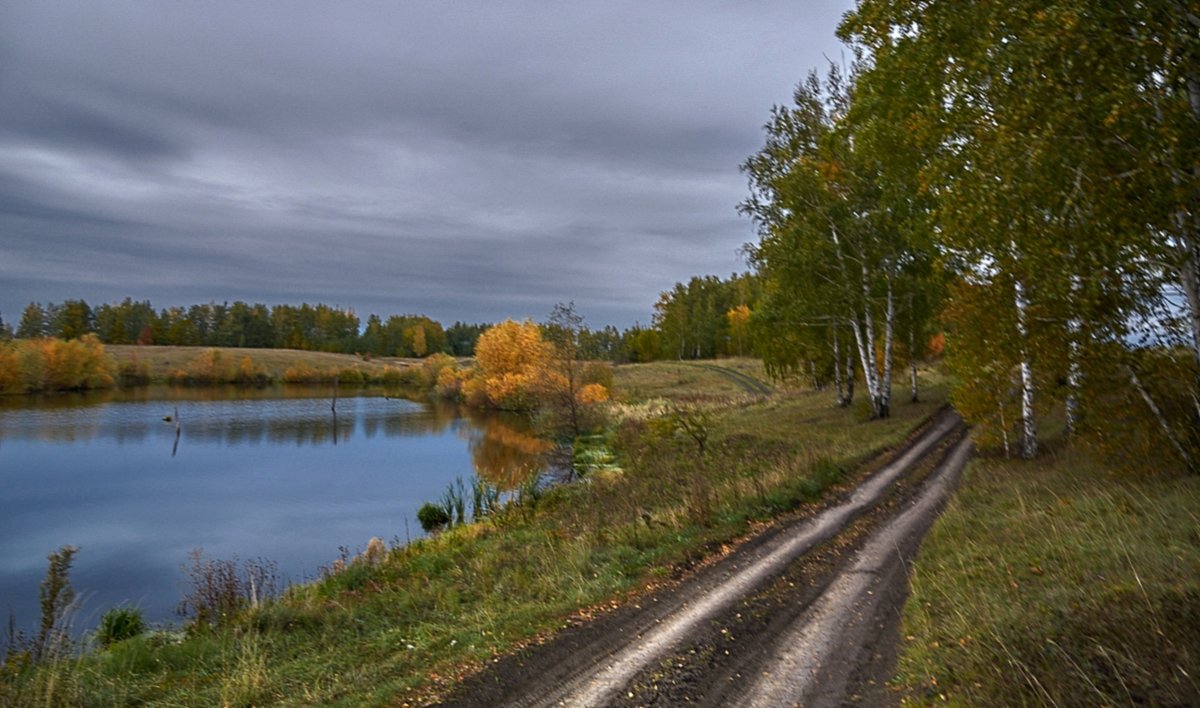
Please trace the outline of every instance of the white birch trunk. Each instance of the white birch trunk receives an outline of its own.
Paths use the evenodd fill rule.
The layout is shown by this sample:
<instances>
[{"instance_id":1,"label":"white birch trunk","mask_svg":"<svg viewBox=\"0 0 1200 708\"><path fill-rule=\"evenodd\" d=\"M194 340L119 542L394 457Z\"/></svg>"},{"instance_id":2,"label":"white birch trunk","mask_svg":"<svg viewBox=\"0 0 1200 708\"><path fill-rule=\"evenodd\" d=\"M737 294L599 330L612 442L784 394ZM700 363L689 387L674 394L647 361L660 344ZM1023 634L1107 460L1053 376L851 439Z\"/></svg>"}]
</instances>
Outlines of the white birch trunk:
<instances>
[{"instance_id":1,"label":"white birch trunk","mask_svg":"<svg viewBox=\"0 0 1200 708\"><path fill-rule=\"evenodd\" d=\"M875 378L876 372L873 362L873 342L867 338L863 331L863 325L855 320L852 325L863 370L864 381L867 388L867 393L871 402L873 415L877 415L877 407L878 399L877 394L878 384Z\"/></svg>"},{"instance_id":2,"label":"white birch trunk","mask_svg":"<svg viewBox=\"0 0 1200 708\"><path fill-rule=\"evenodd\" d=\"M846 354L846 394L845 405L849 406L853 403L856 374L855 373L854 358L853 347L848 347Z\"/></svg>"},{"instance_id":3,"label":"white birch trunk","mask_svg":"<svg viewBox=\"0 0 1200 708\"><path fill-rule=\"evenodd\" d=\"M836 394L837 405L843 408L846 404L844 394L841 372L840 349L839 345L838 328L834 325L832 331L833 363L833 371Z\"/></svg>"},{"instance_id":4,"label":"white birch trunk","mask_svg":"<svg viewBox=\"0 0 1200 708\"><path fill-rule=\"evenodd\" d=\"M917 364L917 359L915 345L915 325L910 324L909 337L910 386L910 401L913 403L919 402Z\"/></svg>"},{"instance_id":5,"label":"white birch trunk","mask_svg":"<svg viewBox=\"0 0 1200 708\"><path fill-rule=\"evenodd\" d=\"M1181 285L1186 297L1192 340L1191 344L1198 368L1200 368L1200 237L1184 240L1188 247L1180 272Z\"/></svg>"},{"instance_id":6,"label":"white birch trunk","mask_svg":"<svg viewBox=\"0 0 1200 708\"><path fill-rule=\"evenodd\" d=\"M1022 414L1021 456L1026 459L1037 457L1038 441L1033 407L1034 403L1034 388L1033 373L1028 350L1028 302L1023 281L1016 279L1014 285L1014 302L1016 313L1018 334L1020 339L1020 367Z\"/></svg>"},{"instance_id":7,"label":"white birch trunk","mask_svg":"<svg viewBox=\"0 0 1200 708\"><path fill-rule=\"evenodd\" d=\"M1078 312L1081 287L1081 277L1076 273L1071 276L1072 301L1073 313L1068 322L1068 371L1067 378L1068 392L1065 402L1065 427L1067 435L1075 435L1078 431L1080 412L1080 393L1082 382L1081 351L1082 320Z\"/></svg>"},{"instance_id":8,"label":"white birch trunk","mask_svg":"<svg viewBox=\"0 0 1200 708\"><path fill-rule=\"evenodd\" d=\"M891 274L887 278L887 293L884 332L884 350L883 373L880 388L880 407L879 417L884 418L890 417L890 397L892 381L893 363L893 349L895 314L895 305Z\"/></svg>"},{"instance_id":9,"label":"white birch trunk","mask_svg":"<svg viewBox=\"0 0 1200 708\"><path fill-rule=\"evenodd\" d=\"M907 296L907 308L909 315L909 331L908 344L910 375L910 402L914 403L919 402L917 368L917 351L915 347L915 326L916 314L913 308L913 293L910 291Z\"/></svg>"},{"instance_id":10,"label":"white birch trunk","mask_svg":"<svg viewBox=\"0 0 1200 708\"><path fill-rule=\"evenodd\" d=\"M872 309L870 303L870 292L867 265L862 264L863 320L865 343L860 340L860 348L863 354L864 373L872 401L873 418L880 418L882 400L879 373L875 359L874 347L875 335Z\"/></svg>"},{"instance_id":11,"label":"white birch trunk","mask_svg":"<svg viewBox=\"0 0 1200 708\"><path fill-rule=\"evenodd\" d=\"M1173 431L1166 418L1149 393L1142 384L1132 368L1126 367L1131 382L1155 417L1165 436L1184 463L1187 469L1194 472L1196 469L1191 458Z\"/></svg>"}]
</instances>

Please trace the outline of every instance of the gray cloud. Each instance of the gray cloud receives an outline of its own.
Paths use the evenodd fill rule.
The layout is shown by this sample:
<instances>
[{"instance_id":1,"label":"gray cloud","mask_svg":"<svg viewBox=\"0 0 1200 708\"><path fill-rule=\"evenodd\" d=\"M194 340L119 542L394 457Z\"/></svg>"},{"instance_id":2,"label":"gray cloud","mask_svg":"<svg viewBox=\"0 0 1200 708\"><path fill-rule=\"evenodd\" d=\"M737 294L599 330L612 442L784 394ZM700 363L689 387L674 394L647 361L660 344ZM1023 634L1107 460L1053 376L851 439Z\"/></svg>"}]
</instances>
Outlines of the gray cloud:
<instances>
[{"instance_id":1,"label":"gray cloud","mask_svg":"<svg viewBox=\"0 0 1200 708\"><path fill-rule=\"evenodd\" d=\"M832 30L851 2L781 2L438 3L28 2L0 8L0 312L13 321L28 300L150 298L159 306L217 299L339 303L364 313L423 312L446 321L544 316L556 301L574 300L593 324L645 322L658 291L695 274L727 274L741 266L735 251L753 232L733 211L746 190L737 163L758 147L770 104L788 101L793 83L839 50Z\"/></svg>"}]
</instances>

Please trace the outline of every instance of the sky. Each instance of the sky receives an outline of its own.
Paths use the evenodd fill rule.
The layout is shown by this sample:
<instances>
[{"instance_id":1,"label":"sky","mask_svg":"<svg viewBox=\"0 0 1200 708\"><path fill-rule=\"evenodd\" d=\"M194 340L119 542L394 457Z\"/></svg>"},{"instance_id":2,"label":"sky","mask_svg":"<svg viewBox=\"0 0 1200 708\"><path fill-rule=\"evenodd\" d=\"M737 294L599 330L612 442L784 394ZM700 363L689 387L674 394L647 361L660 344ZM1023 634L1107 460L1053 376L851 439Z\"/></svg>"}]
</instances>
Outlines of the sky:
<instances>
[{"instance_id":1,"label":"sky","mask_svg":"<svg viewBox=\"0 0 1200 708\"><path fill-rule=\"evenodd\" d=\"M83 298L93 305L132 297L162 307L203 302L324 303L353 308L359 315L421 313L447 323L546 318L555 303L573 301L590 326L647 324L658 293L693 276L746 270L738 248L755 237L752 223L735 211L748 190L738 165L761 146L771 105L790 102L792 88L811 70L848 57L833 32L852 1L630 2L326 2L7 0L0 4L0 317L15 326L26 303Z\"/></svg>"}]
</instances>

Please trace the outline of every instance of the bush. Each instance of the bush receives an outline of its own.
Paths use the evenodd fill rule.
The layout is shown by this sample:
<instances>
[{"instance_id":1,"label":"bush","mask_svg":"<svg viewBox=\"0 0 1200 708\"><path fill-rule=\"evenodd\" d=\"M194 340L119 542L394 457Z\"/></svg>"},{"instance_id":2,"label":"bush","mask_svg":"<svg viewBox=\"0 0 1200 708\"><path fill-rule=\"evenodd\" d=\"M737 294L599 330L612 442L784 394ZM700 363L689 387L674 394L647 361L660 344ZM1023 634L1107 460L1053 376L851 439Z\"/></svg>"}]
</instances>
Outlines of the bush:
<instances>
[{"instance_id":1,"label":"bush","mask_svg":"<svg viewBox=\"0 0 1200 708\"><path fill-rule=\"evenodd\" d=\"M423 360L421 364L422 376L422 385L426 388L433 388L439 380L440 375L443 370L448 368L453 369L457 368L457 361L452 357L443 353L435 353Z\"/></svg>"},{"instance_id":2,"label":"bush","mask_svg":"<svg viewBox=\"0 0 1200 708\"><path fill-rule=\"evenodd\" d=\"M607 362L587 362L582 369L581 382L585 385L596 384L601 386L609 392L613 391L614 379L613 366Z\"/></svg>"},{"instance_id":3,"label":"bush","mask_svg":"<svg viewBox=\"0 0 1200 708\"><path fill-rule=\"evenodd\" d=\"M255 364L251 358L247 356L241 359L234 377L234 382L239 384L263 387L270 383L270 377L266 370Z\"/></svg>"},{"instance_id":4,"label":"bush","mask_svg":"<svg viewBox=\"0 0 1200 708\"><path fill-rule=\"evenodd\" d=\"M118 607L111 609L103 615L96 633L96 639L102 646L107 647L117 643L143 634L147 628L140 610L132 607Z\"/></svg>"},{"instance_id":5,"label":"bush","mask_svg":"<svg viewBox=\"0 0 1200 708\"><path fill-rule=\"evenodd\" d=\"M427 502L418 509L417 516L418 520L421 525L423 530L428 533L439 530L449 524L451 520L450 512L443 505Z\"/></svg>"},{"instance_id":6,"label":"bush","mask_svg":"<svg viewBox=\"0 0 1200 708\"><path fill-rule=\"evenodd\" d=\"M134 358L133 360L124 362L119 366L118 373L118 384L122 387L130 387L148 385L151 379L150 369L147 363Z\"/></svg>"},{"instance_id":7,"label":"bush","mask_svg":"<svg viewBox=\"0 0 1200 708\"><path fill-rule=\"evenodd\" d=\"M29 392L78 390L109 387L114 384L112 361L95 335L89 334L79 339L67 341L55 339L26 340L8 344L0 344L0 392Z\"/></svg>"}]
</instances>

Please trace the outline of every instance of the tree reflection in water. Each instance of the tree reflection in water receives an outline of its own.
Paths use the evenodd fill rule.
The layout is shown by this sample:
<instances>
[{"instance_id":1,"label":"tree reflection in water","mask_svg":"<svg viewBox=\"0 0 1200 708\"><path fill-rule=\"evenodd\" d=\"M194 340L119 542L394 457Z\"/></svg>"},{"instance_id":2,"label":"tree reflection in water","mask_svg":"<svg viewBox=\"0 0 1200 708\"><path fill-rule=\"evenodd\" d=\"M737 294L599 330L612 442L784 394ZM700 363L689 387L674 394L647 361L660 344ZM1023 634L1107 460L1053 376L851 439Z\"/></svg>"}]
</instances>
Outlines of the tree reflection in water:
<instances>
[{"instance_id":1,"label":"tree reflection in water","mask_svg":"<svg viewBox=\"0 0 1200 708\"><path fill-rule=\"evenodd\" d=\"M15 396L0 401L0 440L37 440L45 442L80 442L99 438L133 445L160 438L168 451L176 445L181 456L190 444L318 446L353 443L355 438L426 436L453 429L468 442L476 476L504 490L515 489L544 467L544 458L553 445L535 436L528 418L518 414L474 409L445 402L417 402L383 390L360 390L358 396L340 396L336 417L327 404L332 388L299 386L252 389L229 387L191 388L155 386L125 391L113 390L51 396ZM176 439L176 421L181 431L180 441Z\"/></svg>"},{"instance_id":2,"label":"tree reflection in water","mask_svg":"<svg viewBox=\"0 0 1200 708\"><path fill-rule=\"evenodd\" d=\"M463 433L469 436L469 443L476 474L479 478L503 490L512 490L522 485L531 475L539 472L544 466L544 456L553 448L552 444L535 436L528 418L512 413L463 408L461 414L470 419L473 425L463 427Z\"/></svg>"}]
</instances>

